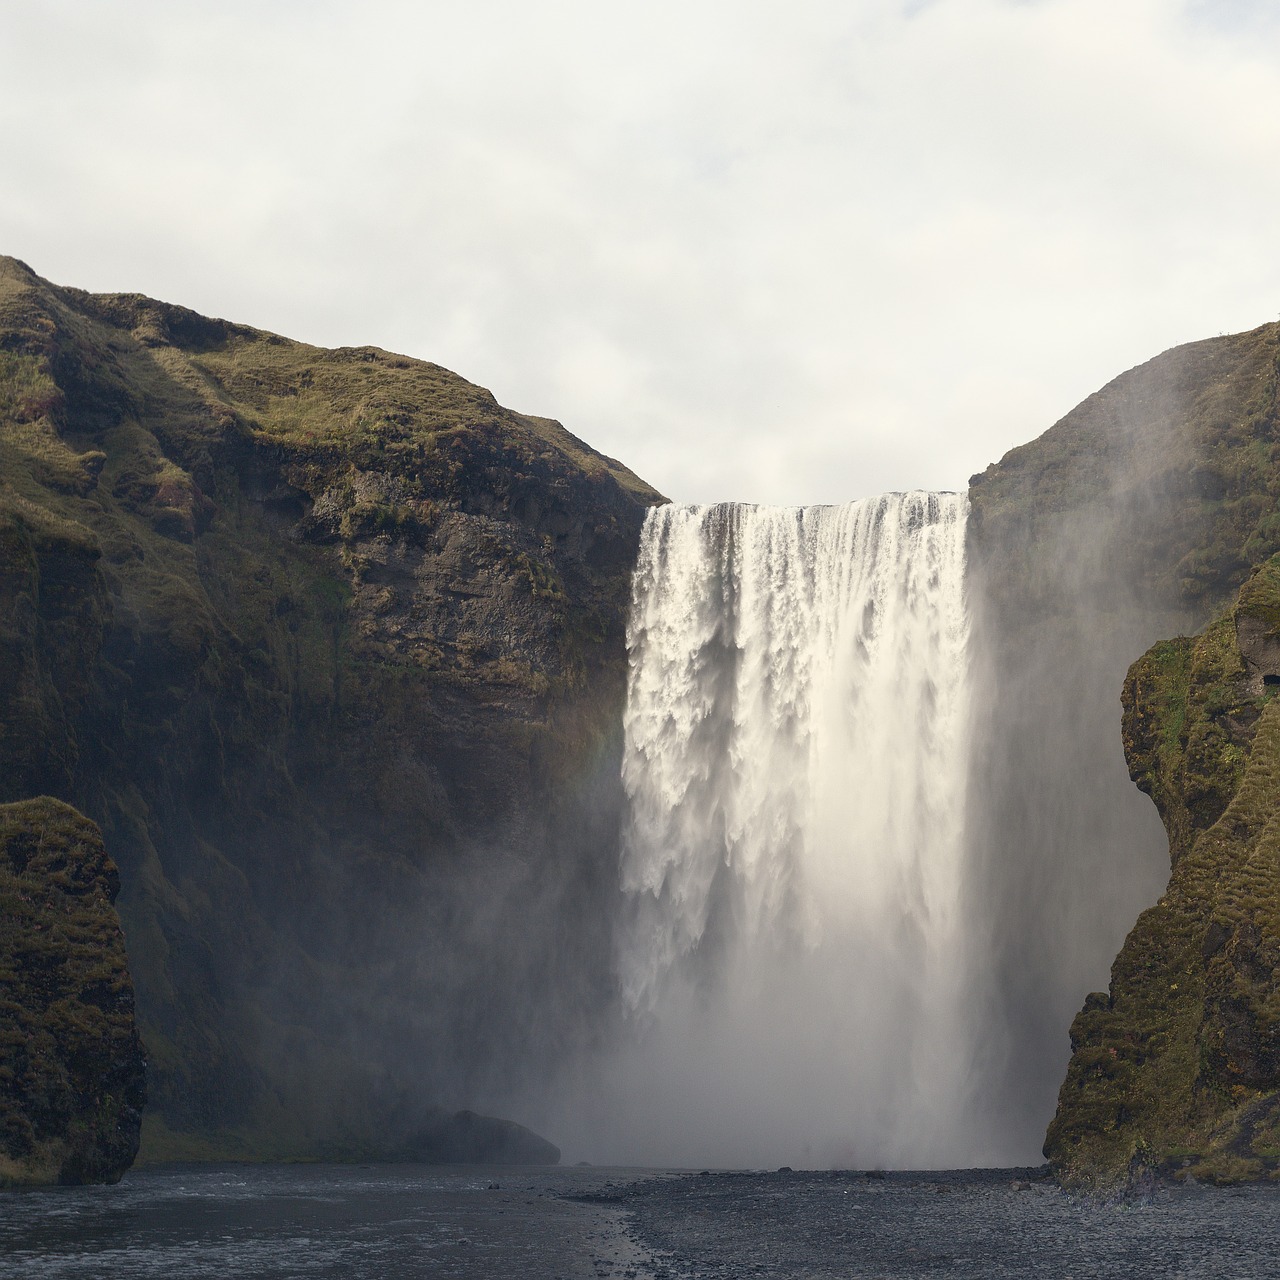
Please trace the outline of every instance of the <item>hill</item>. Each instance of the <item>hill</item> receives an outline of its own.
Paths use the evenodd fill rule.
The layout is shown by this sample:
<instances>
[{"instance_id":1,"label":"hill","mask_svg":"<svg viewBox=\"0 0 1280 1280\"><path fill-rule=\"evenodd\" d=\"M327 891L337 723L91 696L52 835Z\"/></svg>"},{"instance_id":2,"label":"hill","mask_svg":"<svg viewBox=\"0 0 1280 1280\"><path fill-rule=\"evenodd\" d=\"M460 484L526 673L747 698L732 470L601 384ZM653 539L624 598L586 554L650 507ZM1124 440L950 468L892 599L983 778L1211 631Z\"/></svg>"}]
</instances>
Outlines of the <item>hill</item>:
<instances>
[{"instance_id":1,"label":"hill","mask_svg":"<svg viewBox=\"0 0 1280 1280\"><path fill-rule=\"evenodd\" d=\"M1269 1115L1280 1094L1280 1061L1269 1047L1280 945L1269 873L1269 778L1280 762L1271 730L1276 556L1280 549L1280 326L1175 348L1114 380L1040 437L973 478L970 548L981 670L975 829L976 878L998 954L1006 1025L1019 1030L1021 1051L993 1045L988 1070L1004 1074L1005 1096L1029 1116L1052 1105L1040 1092L1070 1058L1044 1152L1070 1185L1111 1187L1130 1178L1130 1168L1220 1178L1256 1175L1274 1166ZM1103 980L1094 958L1118 953L1107 990L1089 996L1067 1039L1063 1034L1079 992Z\"/></svg>"},{"instance_id":2,"label":"hill","mask_svg":"<svg viewBox=\"0 0 1280 1280\"><path fill-rule=\"evenodd\" d=\"M53 795L96 822L122 876L119 902L151 1077L142 1155L362 1156L405 1147L448 1111L500 1101L583 1030L578 1015L607 980L607 935L595 912L616 839L625 616L638 530L655 491L552 421L504 410L490 394L438 366L370 348L324 350L135 295L93 295L52 285L13 259L0 259L0 802Z\"/></svg>"}]
</instances>

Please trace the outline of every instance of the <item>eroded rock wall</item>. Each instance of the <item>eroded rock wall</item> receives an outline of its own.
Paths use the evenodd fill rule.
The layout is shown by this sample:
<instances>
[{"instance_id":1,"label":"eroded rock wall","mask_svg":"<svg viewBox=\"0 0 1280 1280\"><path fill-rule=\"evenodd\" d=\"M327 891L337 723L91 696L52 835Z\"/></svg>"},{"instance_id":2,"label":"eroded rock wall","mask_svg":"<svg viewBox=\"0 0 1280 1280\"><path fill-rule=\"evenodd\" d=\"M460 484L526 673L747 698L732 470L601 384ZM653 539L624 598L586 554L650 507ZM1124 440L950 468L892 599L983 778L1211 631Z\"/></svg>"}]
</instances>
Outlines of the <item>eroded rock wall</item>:
<instances>
[{"instance_id":1,"label":"eroded rock wall","mask_svg":"<svg viewBox=\"0 0 1280 1280\"><path fill-rule=\"evenodd\" d=\"M1168 838L1154 809L1130 783L1122 744L1120 694L1130 663L1161 638L1198 631L1230 606L1243 581L1280 548L1280 435L1276 395L1280 329L1270 324L1252 332L1178 347L1115 379L1044 434L972 479L969 576L977 653L971 880L993 959L991 1009L980 1012L994 1029L979 1073L980 1091L992 1100L989 1124L1017 1136L1019 1159L1035 1159L1070 1052L1066 1030L1086 991L1105 983L1109 965L1139 914L1157 900L1169 876ZM1216 805L1208 741L1196 747L1208 773L1187 801L1198 812Z\"/></svg>"}]
</instances>

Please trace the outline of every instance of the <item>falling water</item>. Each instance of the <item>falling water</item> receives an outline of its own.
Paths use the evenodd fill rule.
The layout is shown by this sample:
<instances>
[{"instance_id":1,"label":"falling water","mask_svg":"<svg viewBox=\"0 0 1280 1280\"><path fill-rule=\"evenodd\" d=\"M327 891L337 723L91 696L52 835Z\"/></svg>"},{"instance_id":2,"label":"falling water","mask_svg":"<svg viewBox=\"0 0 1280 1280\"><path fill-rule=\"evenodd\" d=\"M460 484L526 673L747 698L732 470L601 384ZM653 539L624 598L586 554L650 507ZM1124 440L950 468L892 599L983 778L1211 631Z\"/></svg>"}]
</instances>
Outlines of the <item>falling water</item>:
<instances>
[{"instance_id":1,"label":"falling water","mask_svg":"<svg viewBox=\"0 0 1280 1280\"><path fill-rule=\"evenodd\" d=\"M631 1105L641 1155L668 1160L917 1166L976 1163L967 1112L971 1042L962 868L969 694L964 571L965 495L914 492L830 507L661 506L646 519L634 582L623 776L631 813L623 843L622 880L629 916L618 951L619 976L637 1039Z\"/></svg>"}]
</instances>

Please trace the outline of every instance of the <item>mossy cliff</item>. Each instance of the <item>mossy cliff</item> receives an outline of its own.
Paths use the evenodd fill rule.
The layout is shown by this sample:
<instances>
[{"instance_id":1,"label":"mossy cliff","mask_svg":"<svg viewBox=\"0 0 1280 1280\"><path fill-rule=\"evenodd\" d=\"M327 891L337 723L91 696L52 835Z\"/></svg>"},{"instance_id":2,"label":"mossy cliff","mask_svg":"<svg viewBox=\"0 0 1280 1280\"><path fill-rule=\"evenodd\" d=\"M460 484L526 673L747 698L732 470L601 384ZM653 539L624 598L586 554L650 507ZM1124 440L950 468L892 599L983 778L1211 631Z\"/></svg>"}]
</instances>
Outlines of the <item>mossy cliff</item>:
<instances>
[{"instance_id":1,"label":"mossy cliff","mask_svg":"<svg viewBox=\"0 0 1280 1280\"><path fill-rule=\"evenodd\" d=\"M581 1029L570 1015L604 996L608 931L598 908L614 855L629 574L651 489L551 421L506 411L487 392L436 366L369 348L323 350L136 296L96 296L51 285L14 260L0 258L0 801L57 795L98 823L121 873L120 905L151 1074L143 1154L359 1155L402 1146L439 1112L517 1093L522 1074L557 1056Z\"/></svg>"},{"instance_id":2,"label":"mossy cliff","mask_svg":"<svg viewBox=\"0 0 1280 1280\"><path fill-rule=\"evenodd\" d=\"M1043 610L1062 612L1075 598L1107 592L1099 607L1133 606L1198 613L1204 622L1225 606L1252 569L1280 549L1280 426L1276 407L1280 382L1280 324L1266 324L1254 330L1179 346L1115 378L1033 442L1014 449L971 480L971 531L987 595L999 601L1010 615L1026 617ZM1045 555L1049 543L1082 556L1071 564Z\"/></svg>"},{"instance_id":3,"label":"mossy cliff","mask_svg":"<svg viewBox=\"0 0 1280 1280\"><path fill-rule=\"evenodd\" d=\"M1245 760L1256 708L1227 708L1235 686L1212 662L1242 662L1231 639L1237 592L1280 550L1280 414L1277 403L1280 326L1178 347L1117 378L1034 442L1014 450L971 482L970 584L979 658L971 824L974 840L971 885L994 946L998 1020L982 1070L995 1083L993 1125L1011 1122L1027 1147L1038 1143L1070 1050L1065 1033L1085 991L1101 984L1135 919L1158 898L1169 874L1169 840L1178 858L1201 828L1219 821ZM1198 672L1210 708L1198 719L1171 709L1152 740L1171 742L1186 733L1177 768L1149 776L1169 837L1150 802L1128 782L1136 731L1132 710L1122 745L1120 693L1131 662L1163 638L1207 628L1201 641L1156 645L1141 671ZM1078 1137L1098 1119L1076 1092L1082 1058L1077 1054L1048 1145L1058 1168L1068 1171L1065 1134ZM1140 1135L1127 1110L1106 1113L1110 1144ZM1128 970L1147 961L1132 937L1118 963ZM1209 926L1212 905L1199 905L1201 932ZM1148 1065L1134 1068L1144 1082L1155 1079ZM1084 1026L1099 1015L1092 997ZM1262 950L1249 963L1270 965Z\"/></svg>"},{"instance_id":4,"label":"mossy cliff","mask_svg":"<svg viewBox=\"0 0 1280 1280\"><path fill-rule=\"evenodd\" d=\"M0 1186L117 1181L137 1154L145 1086L145 1061L134 1018L134 993L127 969L124 940L113 904L119 888L118 870L106 854L98 828L70 807L48 797L0 806Z\"/></svg>"},{"instance_id":5,"label":"mossy cliff","mask_svg":"<svg viewBox=\"0 0 1280 1280\"><path fill-rule=\"evenodd\" d=\"M1091 995L1070 1029L1073 1055L1045 1147L1061 1178L1074 1185L1105 1187L1145 1172L1223 1181L1274 1175L1280 1164L1280 699L1280 556L1262 566L1243 587L1235 606L1197 636L1157 644L1132 667L1124 688L1124 742L1132 778L1156 802L1167 829L1173 868L1168 887L1156 905L1142 913L1113 966L1109 992Z\"/></svg>"}]
</instances>

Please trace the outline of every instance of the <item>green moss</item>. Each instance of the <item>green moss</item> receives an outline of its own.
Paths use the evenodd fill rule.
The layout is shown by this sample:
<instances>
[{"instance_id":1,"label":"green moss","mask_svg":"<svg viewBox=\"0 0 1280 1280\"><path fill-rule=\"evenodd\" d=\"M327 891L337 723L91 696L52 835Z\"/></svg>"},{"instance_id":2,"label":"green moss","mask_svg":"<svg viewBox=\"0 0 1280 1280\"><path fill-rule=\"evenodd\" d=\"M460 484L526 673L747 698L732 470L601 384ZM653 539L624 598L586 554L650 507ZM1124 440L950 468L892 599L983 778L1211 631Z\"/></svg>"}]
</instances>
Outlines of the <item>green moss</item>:
<instances>
[{"instance_id":1,"label":"green moss","mask_svg":"<svg viewBox=\"0 0 1280 1280\"><path fill-rule=\"evenodd\" d=\"M458 868L523 834L503 871L528 886L511 900L492 894L493 937L483 963L543 973L547 990L589 986L608 958L588 904L618 826L600 776L616 787L616 721L623 689L622 627L637 531L655 491L551 422L514 413L446 369L367 348L325 351L132 295L94 296L48 285L11 260L0 259L0 349L14 356L0 429L0 798L56 791L98 821L123 870L121 906L153 1069L147 1145L171 1155L364 1153L429 1101L433 1081L463 1073L478 1060L514 1060L543 1039L526 1000L459 1016L447 991L454 962L437 972L421 960L459 931ZM585 925L573 945L552 937L537 956L520 955L497 914L558 896ZM392 1082L388 1063L410 1042L413 1062ZM391 985L400 1003L361 998ZM445 1040L423 1029L456 1018ZM505 1027L507 1052L494 1049L493 1026Z\"/></svg>"},{"instance_id":2,"label":"green moss","mask_svg":"<svg viewBox=\"0 0 1280 1280\"><path fill-rule=\"evenodd\" d=\"M49 373L46 363L34 354L0 350L0 420L9 428L47 419L61 412L64 404L62 393Z\"/></svg>"},{"instance_id":3,"label":"green moss","mask_svg":"<svg viewBox=\"0 0 1280 1280\"><path fill-rule=\"evenodd\" d=\"M117 1180L132 1161L138 1145L140 1114L145 1095L145 1065L134 1021L133 990L126 965L124 944L113 905L119 874L105 852L98 829L70 807L48 797L0 806L0 1087L0 1186Z\"/></svg>"},{"instance_id":4,"label":"green moss","mask_svg":"<svg viewBox=\"0 0 1280 1280\"><path fill-rule=\"evenodd\" d=\"M542 559L522 552L516 555L513 560L514 566L521 575L527 578L531 592L535 598L562 605L568 602L562 581L554 569Z\"/></svg>"},{"instance_id":5,"label":"green moss","mask_svg":"<svg viewBox=\"0 0 1280 1280\"><path fill-rule=\"evenodd\" d=\"M1066 1183L1100 1188L1124 1181L1139 1143L1152 1153L1152 1163L1170 1175L1186 1167L1202 1180L1227 1183L1270 1175L1277 1167L1277 1118L1280 1114L1280 713L1280 704L1251 684L1235 641L1235 618L1241 610L1272 606L1280 565L1271 561L1241 590L1238 604L1197 638L1158 644L1132 668L1125 689L1125 745L1134 779L1154 796L1169 831L1173 871L1165 896L1140 917L1113 966L1110 995L1092 997L1072 1027L1073 1054L1045 1150Z\"/></svg>"},{"instance_id":6,"label":"green moss","mask_svg":"<svg viewBox=\"0 0 1280 1280\"><path fill-rule=\"evenodd\" d=\"M1240 591L1235 611L1236 617L1257 618L1263 622L1270 633L1280 634L1280 555L1260 566Z\"/></svg>"}]
</instances>

